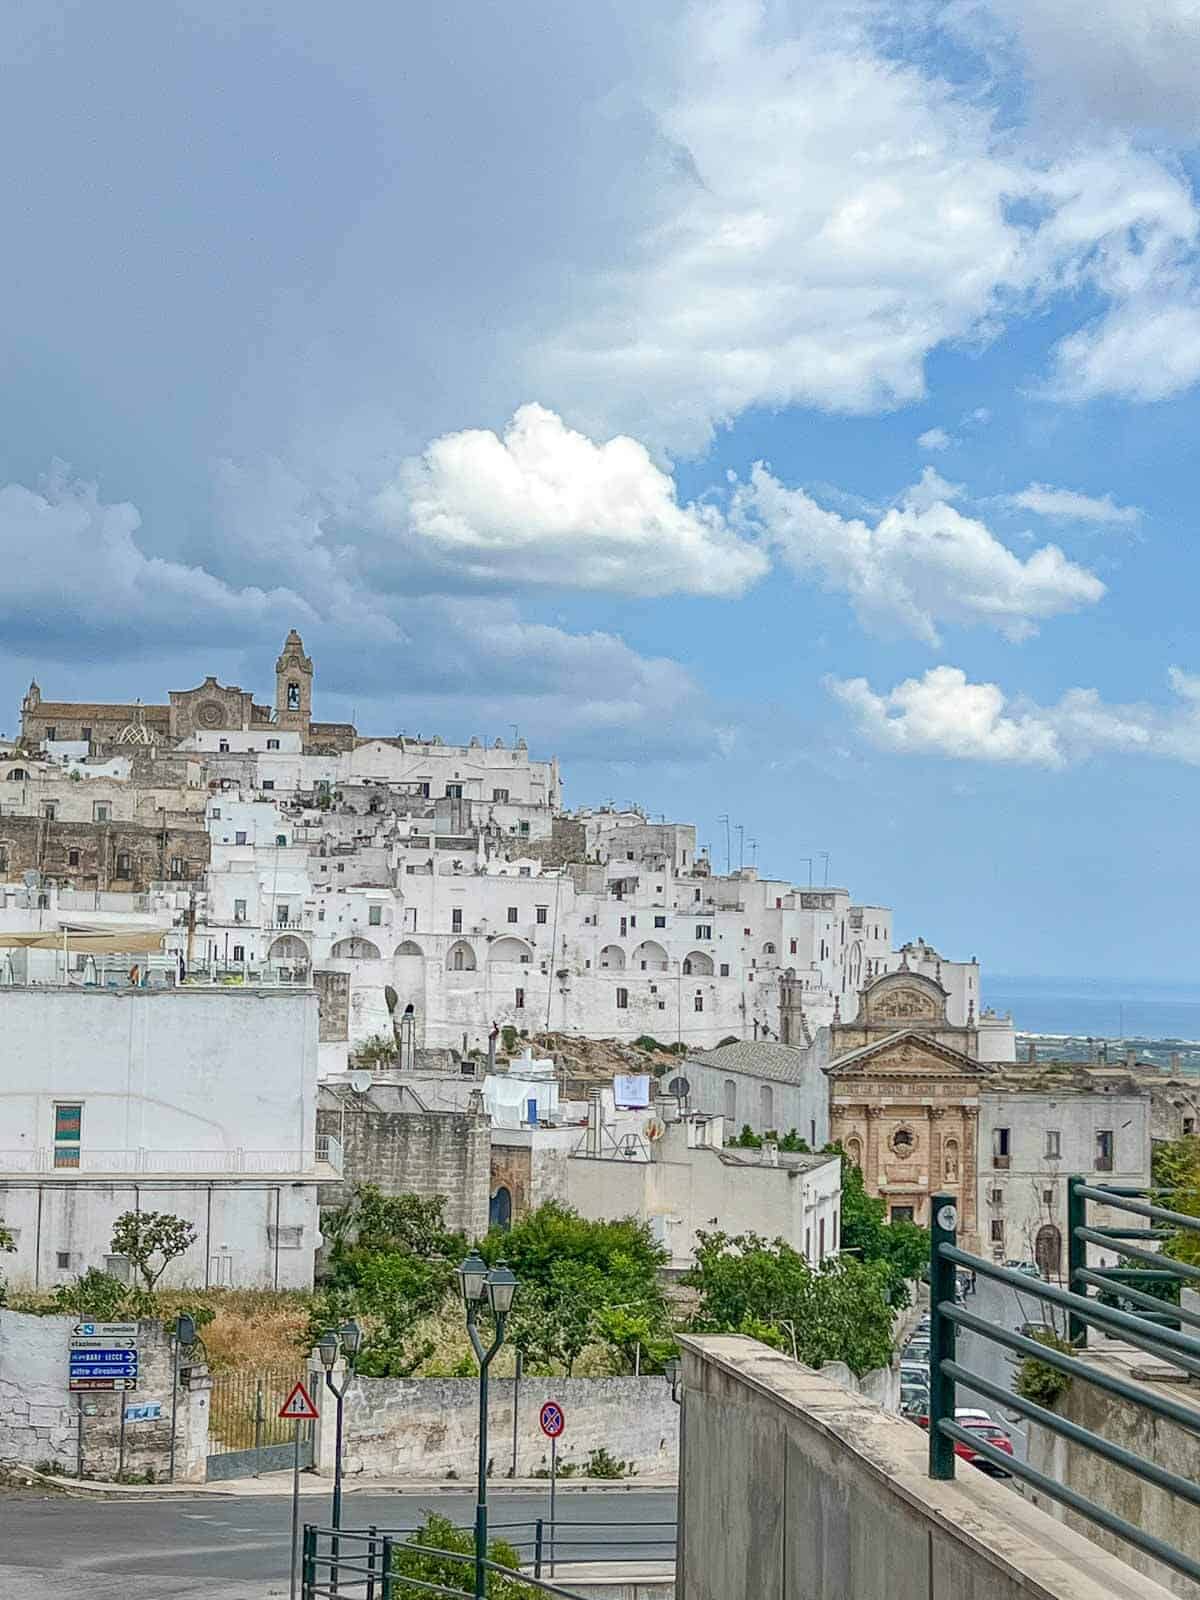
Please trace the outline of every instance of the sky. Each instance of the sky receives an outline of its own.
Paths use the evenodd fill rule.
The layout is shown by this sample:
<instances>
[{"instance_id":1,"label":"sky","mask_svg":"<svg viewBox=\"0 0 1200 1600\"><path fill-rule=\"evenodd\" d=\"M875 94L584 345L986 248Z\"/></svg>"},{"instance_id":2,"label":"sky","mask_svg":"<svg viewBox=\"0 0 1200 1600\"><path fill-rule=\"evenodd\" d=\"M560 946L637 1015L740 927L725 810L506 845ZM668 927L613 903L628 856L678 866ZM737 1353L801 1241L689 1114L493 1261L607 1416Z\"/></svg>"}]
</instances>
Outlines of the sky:
<instances>
[{"instance_id":1,"label":"sky","mask_svg":"<svg viewBox=\"0 0 1200 1600\"><path fill-rule=\"evenodd\" d=\"M31 676L47 698L162 698L213 673L269 697L282 636L295 625L316 663L316 715L376 733L526 738L534 755L561 757L569 804L626 803L697 824L720 869L729 858L798 883L829 881L896 910L895 929L995 972L1189 979L1200 872L1193 820L1200 802L1200 557L1193 527L1200 409L1200 0L596 0L591 4L278 0L28 0L0 16L0 561L0 730L13 733Z\"/></svg>"}]
</instances>

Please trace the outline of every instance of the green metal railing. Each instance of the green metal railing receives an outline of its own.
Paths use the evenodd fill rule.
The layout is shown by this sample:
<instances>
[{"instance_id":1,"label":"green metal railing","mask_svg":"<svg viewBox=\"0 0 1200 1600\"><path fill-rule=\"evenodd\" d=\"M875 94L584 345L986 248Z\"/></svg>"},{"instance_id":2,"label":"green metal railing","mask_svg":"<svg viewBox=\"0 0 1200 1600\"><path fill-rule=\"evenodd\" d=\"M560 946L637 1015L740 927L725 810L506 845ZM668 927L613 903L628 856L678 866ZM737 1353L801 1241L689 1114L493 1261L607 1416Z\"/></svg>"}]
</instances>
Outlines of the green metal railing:
<instances>
[{"instance_id":1,"label":"green metal railing","mask_svg":"<svg viewBox=\"0 0 1200 1600\"><path fill-rule=\"evenodd\" d=\"M1023 1357L1029 1357L1200 1435L1200 1411L1103 1372L1072 1354L991 1322L955 1303L955 1275L963 1267L1067 1313L1067 1344L1083 1349L1090 1325L1200 1378L1200 1339L1182 1331L1183 1325L1200 1328L1200 1315L1145 1293L1134 1284L1200 1281L1200 1268L1166 1258L1148 1247L1180 1229L1200 1232L1200 1219L1150 1203L1146 1190L1095 1186L1076 1176L1068 1184L1068 1280L1065 1288L998 1265L958 1249L956 1198L947 1194L932 1198L930 1286L931 1310L929 1428L929 1473L935 1479L954 1477L957 1442L992 1466L1021 1480L1176 1571L1200 1582L1200 1562L1004 1451L955 1421L956 1388L961 1385L1158 1487L1200 1507L1200 1486L963 1367L957 1359L957 1332L961 1328ZM1089 1201L1149 1221L1150 1227L1093 1227L1088 1224ZM1088 1244L1148 1265L1144 1268L1088 1266ZM1128 1311L1088 1293L1091 1289L1145 1311Z\"/></svg>"}]
</instances>

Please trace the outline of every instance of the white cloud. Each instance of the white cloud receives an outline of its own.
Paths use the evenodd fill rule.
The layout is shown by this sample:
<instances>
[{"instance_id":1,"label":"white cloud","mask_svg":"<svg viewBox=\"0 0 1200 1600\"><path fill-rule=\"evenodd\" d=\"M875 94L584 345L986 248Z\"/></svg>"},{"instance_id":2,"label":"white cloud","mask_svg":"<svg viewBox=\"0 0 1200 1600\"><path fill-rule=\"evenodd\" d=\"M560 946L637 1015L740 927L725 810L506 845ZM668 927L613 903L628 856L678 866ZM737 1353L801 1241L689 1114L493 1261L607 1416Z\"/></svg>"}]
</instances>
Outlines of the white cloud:
<instances>
[{"instance_id":1,"label":"white cloud","mask_svg":"<svg viewBox=\"0 0 1200 1600\"><path fill-rule=\"evenodd\" d=\"M1012 504L1044 517L1111 525L1133 525L1141 518L1141 512L1137 507L1117 505L1111 494L1098 497L1034 482L1010 497Z\"/></svg>"},{"instance_id":2,"label":"white cloud","mask_svg":"<svg viewBox=\"0 0 1200 1600\"><path fill-rule=\"evenodd\" d=\"M948 449L954 441L949 433L941 427L933 427L918 436L917 443L920 448L927 451L938 452Z\"/></svg>"},{"instance_id":3,"label":"white cloud","mask_svg":"<svg viewBox=\"0 0 1200 1600\"><path fill-rule=\"evenodd\" d=\"M690 7L671 58L648 65L644 97L661 133L660 181L641 232L634 227L625 258L578 286L575 320L532 342L531 380L538 391L592 427L619 425L661 449L698 452L717 427L752 406L806 406L861 413L902 405L925 395L925 358L941 344L996 337L1007 319L1048 301L1100 309L1097 320L1065 337L1055 354L1052 393L1072 401L1107 392L1144 400L1175 392L1200 378L1200 348L1190 326L1196 290L1196 199L1183 172L1120 138L1042 148L992 120L995 80L955 88L919 67L882 52L871 32L881 7L827 4L804 8L786 36L781 11L750 0Z\"/></svg>"},{"instance_id":4,"label":"white cloud","mask_svg":"<svg viewBox=\"0 0 1200 1600\"><path fill-rule=\"evenodd\" d=\"M1005 695L996 684L970 683L960 668L941 666L929 670L921 679L907 679L882 696L874 692L865 678L827 681L831 692L852 712L862 731L874 742L886 748L909 754L925 753L967 759L1058 767L1065 761L1054 729L1038 716L1005 714Z\"/></svg>"},{"instance_id":5,"label":"white cloud","mask_svg":"<svg viewBox=\"0 0 1200 1600\"><path fill-rule=\"evenodd\" d=\"M682 592L709 595L739 595L768 570L765 554L730 531L719 509L697 503L679 505L672 478L654 463L643 446L629 437L616 437L599 444L566 427L558 415L534 403L519 408L502 437L478 428L436 438L419 458L406 461L395 481L378 495L374 507L376 522L404 546L474 582L558 586L645 596Z\"/></svg>"},{"instance_id":6,"label":"white cloud","mask_svg":"<svg viewBox=\"0 0 1200 1600\"><path fill-rule=\"evenodd\" d=\"M829 691L849 709L863 734L879 746L898 752L1001 763L1064 767L1104 753L1142 754L1200 766L1200 678L1171 667L1167 678L1176 701L1165 706L1107 704L1093 688L1071 688L1051 707L1008 697L996 683L972 683L960 668L942 665L878 694L865 678L826 680Z\"/></svg>"},{"instance_id":7,"label":"white cloud","mask_svg":"<svg viewBox=\"0 0 1200 1600\"><path fill-rule=\"evenodd\" d=\"M1196 0L991 0L997 14L1015 27L1032 75L1042 93L1040 111L1043 117L1173 131L1191 139L1200 135L1196 85L1200 78L1200 3Z\"/></svg>"},{"instance_id":8,"label":"white cloud","mask_svg":"<svg viewBox=\"0 0 1200 1600\"><path fill-rule=\"evenodd\" d=\"M828 511L801 489L786 489L760 462L735 498L736 515L756 520L765 538L797 573L817 575L832 590L847 594L864 625L902 630L937 645L940 624L986 625L1014 640L1030 636L1040 621L1098 601L1106 590L1096 575L1069 561L1055 545L1046 545L1021 561L978 519L964 515L948 502L960 492L927 467L921 480L874 524Z\"/></svg>"}]
</instances>

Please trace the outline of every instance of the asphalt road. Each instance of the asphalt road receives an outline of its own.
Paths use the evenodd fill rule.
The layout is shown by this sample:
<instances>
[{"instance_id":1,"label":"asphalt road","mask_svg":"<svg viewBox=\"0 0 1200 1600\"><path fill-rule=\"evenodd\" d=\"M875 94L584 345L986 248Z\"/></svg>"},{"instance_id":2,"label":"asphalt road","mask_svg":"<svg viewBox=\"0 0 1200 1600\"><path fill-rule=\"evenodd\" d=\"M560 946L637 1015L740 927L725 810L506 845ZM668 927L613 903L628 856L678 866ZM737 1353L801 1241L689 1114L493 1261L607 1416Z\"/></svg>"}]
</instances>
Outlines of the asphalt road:
<instances>
[{"instance_id":1,"label":"asphalt road","mask_svg":"<svg viewBox=\"0 0 1200 1600\"><path fill-rule=\"evenodd\" d=\"M1043 1301L978 1275L976 1293L967 1297L964 1307L990 1323L1009 1330L1016 1330L1023 1322L1045 1320L1050 1313ZM996 1343L960 1329L957 1344L959 1363L998 1385L1011 1389L1016 1370L1011 1353ZM977 1406L993 1413L1011 1433L1015 1457L1026 1460L1026 1438L1021 1419L999 1407L989 1398L975 1394L960 1383L957 1402L958 1406Z\"/></svg>"},{"instance_id":2,"label":"asphalt road","mask_svg":"<svg viewBox=\"0 0 1200 1600\"><path fill-rule=\"evenodd\" d=\"M290 1499L287 1495L250 1498L181 1497L97 1502L63 1497L44 1498L0 1493L0 1596L13 1600L62 1600L63 1595L86 1595L88 1600L261 1600L286 1595L288 1590ZM642 1536L630 1524L672 1519L676 1510L673 1490L638 1490L616 1493L560 1492L557 1511L563 1540L567 1521L602 1523L604 1528L580 1530L581 1548L559 1551L560 1559L606 1559L614 1546ZM344 1498L344 1527L411 1528L428 1509L467 1525L473 1520L471 1494L396 1495L355 1491ZM547 1495L496 1490L490 1500L492 1527L547 1516ZM301 1501L301 1521L327 1522L328 1502L306 1495ZM659 1557L660 1551L646 1549L646 1557Z\"/></svg>"}]
</instances>

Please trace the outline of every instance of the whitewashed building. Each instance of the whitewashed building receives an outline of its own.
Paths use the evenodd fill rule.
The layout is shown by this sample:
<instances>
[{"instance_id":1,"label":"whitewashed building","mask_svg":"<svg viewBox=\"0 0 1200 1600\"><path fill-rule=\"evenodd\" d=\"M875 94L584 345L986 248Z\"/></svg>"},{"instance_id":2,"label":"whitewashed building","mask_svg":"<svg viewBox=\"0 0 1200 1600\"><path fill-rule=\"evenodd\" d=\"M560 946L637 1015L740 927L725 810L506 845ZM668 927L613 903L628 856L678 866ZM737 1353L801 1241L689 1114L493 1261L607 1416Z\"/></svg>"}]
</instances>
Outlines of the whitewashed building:
<instances>
[{"instance_id":1,"label":"whitewashed building","mask_svg":"<svg viewBox=\"0 0 1200 1600\"><path fill-rule=\"evenodd\" d=\"M191 1222L197 1234L192 1248L169 1268L164 1284L308 1289L312 1283L320 1186L341 1175L338 1140L316 1135L317 997L312 989L216 988L134 989L39 986L0 988L0 1218L16 1240L16 1254L5 1258L6 1275L17 1287L50 1289L93 1267L127 1274L129 1265L111 1255L112 1223L129 1210L170 1212Z\"/></svg>"},{"instance_id":2,"label":"whitewashed building","mask_svg":"<svg viewBox=\"0 0 1200 1600\"><path fill-rule=\"evenodd\" d=\"M729 1135L737 1135L746 1125L759 1134L773 1130L782 1136L794 1130L815 1150L820 1150L829 1140L829 1084L824 1068L830 1057L827 1031L808 1048L761 1040L736 1043L688 1057L681 1070L689 1088L687 1103L696 1111L722 1118Z\"/></svg>"}]
</instances>

